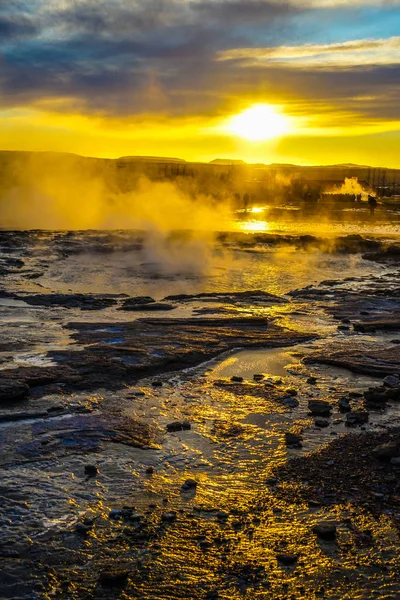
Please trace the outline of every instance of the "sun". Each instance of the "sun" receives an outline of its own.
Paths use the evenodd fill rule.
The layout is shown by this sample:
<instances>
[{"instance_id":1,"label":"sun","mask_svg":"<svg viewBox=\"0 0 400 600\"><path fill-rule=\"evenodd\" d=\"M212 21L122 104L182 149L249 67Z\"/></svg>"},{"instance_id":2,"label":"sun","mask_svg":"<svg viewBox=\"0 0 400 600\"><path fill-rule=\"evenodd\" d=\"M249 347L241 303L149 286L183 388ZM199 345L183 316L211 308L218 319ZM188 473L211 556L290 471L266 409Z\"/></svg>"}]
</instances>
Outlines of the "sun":
<instances>
[{"instance_id":1,"label":"sun","mask_svg":"<svg viewBox=\"0 0 400 600\"><path fill-rule=\"evenodd\" d=\"M250 141L260 141L267 140L284 135L289 131L289 122L287 118L277 110L274 106L266 104L258 104L252 106L243 112L230 118L227 124L227 130L233 134Z\"/></svg>"}]
</instances>

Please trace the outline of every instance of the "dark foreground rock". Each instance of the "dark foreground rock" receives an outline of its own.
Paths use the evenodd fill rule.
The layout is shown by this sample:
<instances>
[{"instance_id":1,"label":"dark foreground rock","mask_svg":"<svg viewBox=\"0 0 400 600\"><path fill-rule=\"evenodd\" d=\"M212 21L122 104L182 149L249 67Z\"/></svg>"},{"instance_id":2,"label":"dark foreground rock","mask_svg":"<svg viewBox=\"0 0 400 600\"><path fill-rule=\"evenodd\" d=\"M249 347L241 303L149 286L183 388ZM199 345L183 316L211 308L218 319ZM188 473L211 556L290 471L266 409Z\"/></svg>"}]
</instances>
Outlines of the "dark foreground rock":
<instances>
[{"instance_id":1,"label":"dark foreground rock","mask_svg":"<svg viewBox=\"0 0 400 600\"><path fill-rule=\"evenodd\" d=\"M367 432L356 434L348 434L334 440L330 444L315 452L304 457L293 458L288 464L278 471L279 486L276 488L278 496L293 501L316 501L322 505L351 503L362 506L375 514L381 514L388 511L400 526L400 480L398 476L398 467L389 461L400 454L400 427L383 433Z\"/></svg>"}]
</instances>

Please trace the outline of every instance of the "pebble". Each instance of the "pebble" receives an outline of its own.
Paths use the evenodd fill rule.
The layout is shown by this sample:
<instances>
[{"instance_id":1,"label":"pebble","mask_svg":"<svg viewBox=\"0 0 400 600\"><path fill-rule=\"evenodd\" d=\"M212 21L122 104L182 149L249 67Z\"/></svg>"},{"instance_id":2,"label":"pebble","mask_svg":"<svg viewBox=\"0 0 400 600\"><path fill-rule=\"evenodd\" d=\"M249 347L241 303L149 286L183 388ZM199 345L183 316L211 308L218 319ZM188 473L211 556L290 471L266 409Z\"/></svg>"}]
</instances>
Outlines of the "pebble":
<instances>
[{"instance_id":1,"label":"pebble","mask_svg":"<svg viewBox=\"0 0 400 600\"><path fill-rule=\"evenodd\" d=\"M259 382L263 380L264 379L264 375L262 374L254 374L253 376L253 380L257 382Z\"/></svg>"},{"instance_id":2,"label":"pebble","mask_svg":"<svg viewBox=\"0 0 400 600\"><path fill-rule=\"evenodd\" d=\"M189 479L185 481L181 488L183 492L184 491L189 491L195 489L197 489L196 488L198 484L194 479Z\"/></svg>"},{"instance_id":3,"label":"pebble","mask_svg":"<svg viewBox=\"0 0 400 600\"><path fill-rule=\"evenodd\" d=\"M108 570L102 572L99 577L99 581L101 585L106 587L121 586L126 583L129 576L129 571L123 570Z\"/></svg>"},{"instance_id":4,"label":"pebble","mask_svg":"<svg viewBox=\"0 0 400 600\"><path fill-rule=\"evenodd\" d=\"M154 473L154 467L152 466L150 466L146 468L146 474L150 475Z\"/></svg>"},{"instance_id":5,"label":"pebble","mask_svg":"<svg viewBox=\"0 0 400 600\"><path fill-rule=\"evenodd\" d=\"M283 404L291 408L295 408L299 406L299 401L294 398L290 397L289 398L285 398L283 401Z\"/></svg>"},{"instance_id":6,"label":"pebble","mask_svg":"<svg viewBox=\"0 0 400 600\"><path fill-rule=\"evenodd\" d=\"M308 404L308 408L310 412L314 415L321 416L330 416L331 414L331 410L332 410L331 406L328 402L321 400L309 400Z\"/></svg>"},{"instance_id":7,"label":"pebble","mask_svg":"<svg viewBox=\"0 0 400 600\"><path fill-rule=\"evenodd\" d=\"M181 421L177 421L167 424L166 428L168 432L176 432L186 430L190 430L191 426L190 422L186 421L180 422Z\"/></svg>"},{"instance_id":8,"label":"pebble","mask_svg":"<svg viewBox=\"0 0 400 600\"><path fill-rule=\"evenodd\" d=\"M99 472L98 468L94 465L85 465L84 470L85 474L89 476L90 477L95 477Z\"/></svg>"},{"instance_id":9,"label":"pebble","mask_svg":"<svg viewBox=\"0 0 400 600\"><path fill-rule=\"evenodd\" d=\"M228 513L227 513L223 511L218 511L217 515L217 519L221 521L224 521L228 519L229 517Z\"/></svg>"},{"instance_id":10,"label":"pebble","mask_svg":"<svg viewBox=\"0 0 400 600\"><path fill-rule=\"evenodd\" d=\"M122 517L122 511L118 509L114 509L110 511L109 516L110 519L118 519Z\"/></svg>"},{"instance_id":11,"label":"pebble","mask_svg":"<svg viewBox=\"0 0 400 600\"><path fill-rule=\"evenodd\" d=\"M307 379L307 383L311 385L315 385L317 382L317 378L312 376Z\"/></svg>"},{"instance_id":12,"label":"pebble","mask_svg":"<svg viewBox=\"0 0 400 600\"><path fill-rule=\"evenodd\" d=\"M290 396L297 396L298 394L297 390L296 390L292 388L289 388L285 390L285 393L289 395Z\"/></svg>"},{"instance_id":13,"label":"pebble","mask_svg":"<svg viewBox=\"0 0 400 600\"><path fill-rule=\"evenodd\" d=\"M233 376L229 379L233 382L236 383L242 383L244 379L242 378L244 377L238 376Z\"/></svg>"},{"instance_id":14,"label":"pebble","mask_svg":"<svg viewBox=\"0 0 400 600\"><path fill-rule=\"evenodd\" d=\"M386 387L393 388L394 388L400 385L400 381L398 377L394 376L388 376L383 379L383 383Z\"/></svg>"},{"instance_id":15,"label":"pebble","mask_svg":"<svg viewBox=\"0 0 400 600\"><path fill-rule=\"evenodd\" d=\"M285 442L287 446L291 446L302 447L302 443L301 443L303 439L301 435L288 432L286 433L285 434Z\"/></svg>"},{"instance_id":16,"label":"pebble","mask_svg":"<svg viewBox=\"0 0 400 600\"><path fill-rule=\"evenodd\" d=\"M329 426L329 424L330 424L328 420L321 417L316 417L314 421L316 427L324 428Z\"/></svg>"},{"instance_id":17,"label":"pebble","mask_svg":"<svg viewBox=\"0 0 400 600\"><path fill-rule=\"evenodd\" d=\"M298 556L293 554L278 554L277 557L278 562L286 566L290 566L296 563L298 559Z\"/></svg>"},{"instance_id":18,"label":"pebble","mask_svg":"<svg viewBox=\"0 0 400 600\"><path fill-rule=\"evenodd\" d=\"M162 514L161 516L161 520L165 522L169 522L170 523L175 521L177 517L177 516L176 512L172 511L171 512L167 512Z\"/></svg>"},{"instance_id":19,"label":"pebble","mask_svg":"<svg viewBox=\"0 0 400 600\"><path fill-rule=\"evenodd\" d=\"M348 399L346 398L340 398L338 402L338 406L340 411L343 412L350 412L351 410L350 404Z\"/></svg>"},{"instance_id":20,"label":"pebble","mask_svg":"<svg viewBox=\"0 0 400 600\"><path fill-rule=\"evenodd\" d=\"M335 525L331 523L319 523L312 528L313 533L314 533L321 539L329 541L336 539L336 535L337 529Z\"/></svg>"},{"instance_id":21,"label":"pebble","mask_svg":"<svg viewBox=\"0 0 400 600\"><path fill-rule=\"evenodd\" d=\"M161 387L163 386L163 382L160 380L153 380L151 383L152 386L155 387Z\"/></svg>"},{"instance_id":22,"label":"pebble","mask_svg":"<svg viewBox=\"0 0 400 600\"><path fill-rule=\"evenodd\" d=\"M358 425L361 425L367 422L369 418L369 413L366 411L355 411L347 413L346 418L346 425L350 427L354 427Z\"/></svg>"}]
</instances>

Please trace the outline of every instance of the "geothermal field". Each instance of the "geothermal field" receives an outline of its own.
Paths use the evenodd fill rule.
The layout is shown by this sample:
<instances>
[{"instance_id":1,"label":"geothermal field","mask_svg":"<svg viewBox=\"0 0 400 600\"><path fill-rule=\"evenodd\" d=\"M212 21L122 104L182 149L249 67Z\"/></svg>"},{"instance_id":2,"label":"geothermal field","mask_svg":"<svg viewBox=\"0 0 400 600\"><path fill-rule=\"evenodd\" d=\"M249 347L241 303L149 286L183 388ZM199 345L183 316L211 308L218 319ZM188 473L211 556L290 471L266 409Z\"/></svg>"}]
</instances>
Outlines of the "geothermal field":
<instances>
[{"instance_id":1,"label":"geothermal field","mask_svg":"<svg viewBox=\"0 0 400 600\"><path fill-rule=\"evenodd\" d=\"M120 203L110 205L108 229L79 229L83 221L98 222L79 195L67 215L41 196L29 196L30 211L3 209L0 236L0 449L1 597L11 599L225 599L390 599L399 597L400 455L400 266L399 211L379 203L373 215L366 201L356 206L296 206L282 200L273 206L260 205L223 207L190 200L167 187L142 183L136 204L123 228ZM57 227L56 217L72 223L75 213L78 227ZM14 203L28 194L20 189ZM26 228L30 220L38 229Z\"/></svg>"}]
</instances>

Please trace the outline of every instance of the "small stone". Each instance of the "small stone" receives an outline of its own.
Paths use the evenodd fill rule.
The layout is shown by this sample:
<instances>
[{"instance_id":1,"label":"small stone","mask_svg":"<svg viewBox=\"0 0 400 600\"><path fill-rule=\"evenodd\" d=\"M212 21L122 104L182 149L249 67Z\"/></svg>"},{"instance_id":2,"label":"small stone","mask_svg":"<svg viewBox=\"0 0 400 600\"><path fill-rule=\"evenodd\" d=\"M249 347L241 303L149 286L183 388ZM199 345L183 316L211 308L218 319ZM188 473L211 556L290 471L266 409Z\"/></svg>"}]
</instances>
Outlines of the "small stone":
<instances>
[{"instance_id":1,"label":"small stone","mask_svg":"<svg viewBox=\"0 0 400 600\"><path fill-rule=\"evenodd\" d=\"M152 466L150 466L146 468L146 474L150 475L154 473L154 467Z\"/></svg>"},{"instance_id":2,"label":"small stone","mask_svg":"<svg viewBox=\"0 0 400 600\"><path fill-rule=\"evenodd\" d=\"M278 562L286 566L290 566L295 564L298 560L298 556L297 555L289 554L278 554L277 557Z\"/></svg>"},{"instance_id":3,"label":"small stone","mask_svg":"<svg viewBox=\"0 0 400 600\"><path fill-rule=\"evenodd\" d=\"M400 451L399 445L392 442L380 445L375 448L372 453L374 456L376 458L383 461L391 461L391 459L399 457Z\"/></svg>"},{"instance_id":4,"label":"small stone","mask_svg":"<svg viewBox=\"0 0 400 600\"><path fill-rule=\"evenodd\" d=\"M291 408L295 408L299 406L299 401L296 399L292 397L288 397L283 400L283 404Z\"/></svg>"},{"instance_id":5,"label":"small stone","mask_svg":"<svg viewBox=\"0 0 400 600\"><path fill-rule=\"evenodd\" d=\"M196 489L196 488L198 484L194 479L189 479L185 481L181 488L183 492L184 491L188 491Z\"/></svg>"},{"instance_id":6,"label":"small stone","mask_svg":"<svg viewBox=\"0 0 400 600\"><path fill-rule=\"evenodd\" d=\"M338 404L339 410L342 412L347 412L351 411L351 409L350 404L348 399L344 397L343 397L339 399Z\"/></svg>"},{"instance_id":7,"label":"small stone","mask_svg":"<svg viewBox=\"0 0 400 600\"><path fill-rule=\"evenodd\" d=\"M331 414L331 410L332 410L331 406L328 402L321 400L310 400L308 403L308 407L310 412L314 415L319 416L330 416Z\"/></svg>"},{"instance_id":8,"label":"small stone","mask_svg":"<svg viewBox=\"0 0 400 600\"><path fill-rule=\"evenodd\" d=\"M116 587L124 585L126 583L129 576L129 571L123 570L108 570L102 572L99 577L99 581L102 586L107 587Z\"/></svg>"},{"instance_id":9,"label":"small stone","mask_svg":"<svg viewBox=\"0 0 400 600\"><path fill-rule=\"evenodd\" d=\"M170 523L175 521L177 517L177 516L176 512L172 511L171 512L167 512L162 514L161 516L161 520L164 522L166 522Z\"/></svg>"},{"instance_id":10,"label":"small stone","mask_svg":"<svg viewBox=\"0 0 400 600\"><path fill-rule=\"evenodd\" d=\"M190 422L186 421L183 422L177 421L171 423L166 426L168 432L176 432L186 430L190 430L191 426Z\"/></svg>"},{"instance_id":11,"label":"small stone","mask_svg":"<svg viewBox=\"0 0 400 600\"><path fill-rule=\"evenodd\" d=\"M254 374L253 376L253 380L257 382L259 382L263 380L264 379L264 375L262 374Z\"/></svg>"},{"instance_id":12,"label":"small stone","mask_svg":"<svg viewBox=\"0 0 400 600\"><path fill-rule=\"evenodd\" d=\"M315 525L311 530L321 539L329 541L336 539L336 533L337 529L335 525L330 523L322 523Z\"/></svg>"},{"instance_id":13,"label":"small stone","mask_svg":"<svg viewBox=\"0 0 400 600\"><path fill-rule=\"evenodd\" d=\"M301 447L302 447L302 443L301 443L303 439L301 435L292 433L291 432L287 432L286 434L285 432L285 440L286 446Z\"/></svg>"},{"instance_id":14,"label":"small stone","mask_svg":"<svg viewBox=\"0 0 400 600\"><path fill-rule=\"evenodd\" d=\"M163 386L163 382L160 380L153 380L151 383L152 386L155 387L161 387Z\"/></svg>"},{"instance_id":15,"label":"small stone","mask_svg":"<svg viewBox=\"0 0 400 600\"><path fill-rule=\"evenodd\" d=\"M351 328L347 325L338 325L337 329L340 331L349 331L350 329Z\"/></svg>"},{"instance_id":16,"label":"small stone","mask_svg":"<svg viewBox=\"0 0 400 600\"><path fill-rule=\"evenodd\" d=\"M290 396L297 396L298 394L297 390L296 390L292 388L289 388L285 390L285 393Z\"/></svg>"},{"instance_id":17,"label":"small stone","mask_svg":"<svg viewBox=\"0 0 400 600\"><path fill-rule=\"evenodd\" d=\"M228 513L227 513L223 511L218 511L217 515L217 519L221 521L224 521L228 519L229 517Z\"/></svg>"},{"instance_id":18,"label":"small stone","mask_svg":"<svg viewBox=\"0 0 400 600\"><path fill-rule=\"evenodd\" d=\"M90 477L95 477L99 472L98 468L94 465L85 465L84 470L85 474L89 476Z\"/></svg>"},{"instance_id":19,"label":"small stone","mask_svg":"<svg viewBox=\"0 0 400 600\"><path fill-rule=\"evenodd\" d=\"M116 519L114 520L120 519L123 515L123 511L116 509L114 509L110 511L109 516L110 519Z\"/></svg>"},{"instance_id":20,"label":"small stone","mask_svg":"<svg viewBox=\"0 0 400 600\"><path fill-rule=\"evenodd\" d=\"M325 428L329 426L329 424L330 424L328 420L321 417L315 417L314 422L316 427Z\"/></svg>"},{"instance_id":21,"label":"small stone","mask_svg":"<svg viewBox=\"0 0 400 600\"><path fill-rule=\"evenodd\" d=\"M77 523L76 526L76 532L82 535L85 535L89 533L93 528L93 524Z\"/></svg>"},{"instance_id":22,"label":"small stone","mask_svg":"<svg viewBox=\"0 0 400 600\"><path fill-rule=\"evenodd\" d=\"M383 379L383 383L386 387L393 388L397 387L400 385L400 381L398 377L394 376L388 376Z\"/></svg>"},{"instance_id":23,"label":"small stone","mask_svg":"<svg viewBox=\"0 0 400 600\"><path fill-rule=\"evenodd\" d=\"M307 379L307 383L311 385L315 385L317 382L317 378L313 376L312 376Z\"/></svg>"},{"instance_id":24,"label":"small stone","mask_svg":"<svg viewBox=\"0 0 400 600\"><path fill-rule=\"evenodd\" d=\"M242 383L244 379L242 378L244 377L238 376L233 376L230 378L231 382L236 383Z\"/></svg>"},{"instance_id":25,"label":"small stone","mask_svg":"<svg viewBox=\"0 0 400 600\"><path fill-rule=\"evenodd\" d=\"M369 413L366 411L355 411L347 413L346 418L346 426L351 427L355 427L359 425L362 425L368 421L369 417Z\"/></svg>"}]
</instances>

